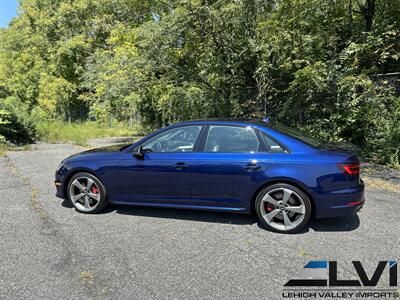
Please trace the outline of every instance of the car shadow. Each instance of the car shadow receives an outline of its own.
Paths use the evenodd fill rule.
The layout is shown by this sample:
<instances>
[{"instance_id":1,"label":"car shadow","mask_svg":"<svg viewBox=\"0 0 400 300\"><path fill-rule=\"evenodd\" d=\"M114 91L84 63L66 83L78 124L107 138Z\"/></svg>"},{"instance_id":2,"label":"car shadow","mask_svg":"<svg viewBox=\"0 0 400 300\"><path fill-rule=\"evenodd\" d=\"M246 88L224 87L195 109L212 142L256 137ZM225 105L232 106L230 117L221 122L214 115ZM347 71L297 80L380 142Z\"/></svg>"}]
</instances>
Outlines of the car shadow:
<instances>
[{"instance_id":1,"label":"car shadow","mask_svg":"<svg viewBox=\"0 0 400 300\"><path fill-rule=\"evenodd\" d=\"M188 221L217 223L243 225L249 225L257 223L257 219L251 215L219 212L184 209L146 207L122 206L111 206L104 211L104 213L114 211L117 213L126 215L168 219L176 219Z\"/></svg>"},{"instance_id":2,"label":"car shadow","mask_svg":"<svg viewBox=\"0 0 400 300\"><path fill-rule=\"evenodd\" d=\"M134 216L149 217L154 218L175 219L199 222L222 223L228 224L249 225L257 223L257 220L255 216L244 214L239 214L219 212L184 209L149 207L122 205L113 205L106 208L98 214L107 214L113 212L120 214ZM73 208L72 204L68 200L64 199L61 206L68 208Z\"/></svg>"},{"instance_id":3,"label":"car shadow","mask_svg":"<svg viewBox=\"0 0 400 300\"><path fill-rule=\"evenodd\" d=\"M356 229L360 226L360 220L358 214L353 214L348 216L322 219L316 219L312 220L309 226L311 228L315 231L328 232L337 232L352 231Z\"/></svg>"},{"instance_id":4,"label":"car shadow","mask_svg":"<svg viewBox=\"0 0 400 300\"><path fill-rule=\"evenodd\" d=\"M204 222L239 225L248 225L257 224L260 228L264 228L258 221L255 215L240 214L220 212L168 208L148 207L117 205L112 205L103 210L100 214L107 214L113 212L124 215L168 219L175 219L198 222ZM341 232L352 231L356 229L360 226L360 220L357 214L349 216L323 219L312 219L308 226L307 226L295 234L304 234L311 230L321 232ZM64 200L62 203L62 207L73 208L73 207L68 200Z\"/></svg>"},{"instance_id":5,"label":"car shadow","mask_svg":"<svg viewBox=\"0 0 400 300\"><path fill-rule=\"evenodd\" d=\"M292 234L304 234L310 231L310 230L318 232L346 232L356 230L360 225L360 220L357 214L352 215L344 217L335 217L322 219L318 219L312 218L309 223L309 224L299 231ZM267 229L263 227L259 222L258 226L263 229Z\"/></svg>"},{"instance_id":6,"label":"car shadow","mask_svg":"<svg viewBox=\"0 0 400 300\"><path fill-rule=\"evenodd\" d=\"M73 208L73 206L70 201L64 198L61 204L63 207L68 208Z\"/></svg>"}]
</instances>

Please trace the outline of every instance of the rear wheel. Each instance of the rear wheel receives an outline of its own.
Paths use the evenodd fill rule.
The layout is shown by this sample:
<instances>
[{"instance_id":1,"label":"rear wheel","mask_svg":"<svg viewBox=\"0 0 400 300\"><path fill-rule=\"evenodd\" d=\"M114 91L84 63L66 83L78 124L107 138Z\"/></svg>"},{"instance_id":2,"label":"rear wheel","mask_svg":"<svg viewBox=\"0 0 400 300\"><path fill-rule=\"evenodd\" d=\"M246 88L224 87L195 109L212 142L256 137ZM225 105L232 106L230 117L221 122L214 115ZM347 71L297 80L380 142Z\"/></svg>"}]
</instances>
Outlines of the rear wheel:
<instances>
[{"instance_id":1,"label":"rear wheel","mask_svg":"<svg viewBox=\"0 0 400 300\"><path fill-rule=\"evenodd\" d=\"M92 175L91 174L82 172L74 175L69 181L68 190L68 197L72 204L79 212L88 213L95 213L99 212L107 206L106 191L104 186L99 179Z\"/></svg>"},{"instance_id":2,"label":"rear wheel","mask_svg":"<svg viewBox=\"0 0 400 300\"><path fill-rule=\"evenodd\" d=\"M296 187L289 184L274 184L261 190L256 199L255 204L255 208L257 216L261 224L268 229L273 231L285 233L293 233L298 231L304 227L310 220L312 207L309 199L305 193Z\"/></svg>"}]
</instances>

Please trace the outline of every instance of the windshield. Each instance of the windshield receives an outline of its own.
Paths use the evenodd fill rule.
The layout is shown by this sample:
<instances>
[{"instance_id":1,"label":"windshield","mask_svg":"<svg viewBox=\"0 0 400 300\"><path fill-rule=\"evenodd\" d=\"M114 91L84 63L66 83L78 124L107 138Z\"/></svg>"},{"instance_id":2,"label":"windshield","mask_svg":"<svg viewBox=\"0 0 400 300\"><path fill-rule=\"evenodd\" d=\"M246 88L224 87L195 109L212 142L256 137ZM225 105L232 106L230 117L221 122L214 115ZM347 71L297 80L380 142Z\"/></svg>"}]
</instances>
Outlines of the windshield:
<instances>
[{"instance_id":1,"label":"windshield","mask_svg":"<svg viewBox=\"0 0 400 300\"><path fill-rule=\"evenodd\" d=\"M276 130L295 138L305 143L314 147L320 147L325 144L325 142L321 140L315 138L311 136L307 133L301 130L294 128L289 127L282 124L268 124L269 127Z\"/></svg>"}]
</instances>

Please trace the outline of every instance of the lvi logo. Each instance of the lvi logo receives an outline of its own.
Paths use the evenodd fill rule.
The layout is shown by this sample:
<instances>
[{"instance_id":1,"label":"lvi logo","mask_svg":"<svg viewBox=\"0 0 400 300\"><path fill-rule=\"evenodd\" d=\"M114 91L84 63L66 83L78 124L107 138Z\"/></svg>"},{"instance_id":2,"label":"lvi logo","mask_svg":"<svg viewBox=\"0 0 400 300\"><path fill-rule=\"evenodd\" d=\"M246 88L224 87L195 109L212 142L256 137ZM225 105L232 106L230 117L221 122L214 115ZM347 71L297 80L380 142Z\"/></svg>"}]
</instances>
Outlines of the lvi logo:
<instances>
[{"instance_id":1,"label":"lvi logo","mask_svg":"<svg viewBox=\"0 0 400 300\"><path fill-rule=\"evenodd\" d=\"M396 260L379 261L378 265L373 273L368 275L365 270L360 261L351 261L358 275L359 279L338 279L338 266L337 261L314 260L308 262L297 277L302 279L291 279L283 286L292 288L299 287L362 287L360 286L369 287L376 287L383 273L386 268L389 275L389 287L397 287L398 265Z\"/></svg>"}]
</instances>

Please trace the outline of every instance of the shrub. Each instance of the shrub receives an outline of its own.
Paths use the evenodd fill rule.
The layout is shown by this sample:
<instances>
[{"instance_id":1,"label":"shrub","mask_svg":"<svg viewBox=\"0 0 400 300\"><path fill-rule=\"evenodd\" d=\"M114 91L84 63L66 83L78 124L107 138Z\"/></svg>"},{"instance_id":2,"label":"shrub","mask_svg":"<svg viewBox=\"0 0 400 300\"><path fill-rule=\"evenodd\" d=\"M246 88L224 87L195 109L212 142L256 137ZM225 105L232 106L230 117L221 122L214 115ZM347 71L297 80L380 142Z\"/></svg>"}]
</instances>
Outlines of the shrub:
<instances>
[{"instance_id":1,"label":"shrub","mask_svg":"<svg viewBox=\"0 0 400 300\"><path fill-rule=\"evenodd\" d=\"M7 108L2 108L0 105L0 142L8 142L19 145L23 144L32 143L34 140L36 135L34 126L31 120L25 119L11 110Z\"/></svg>"}]
</instances>

